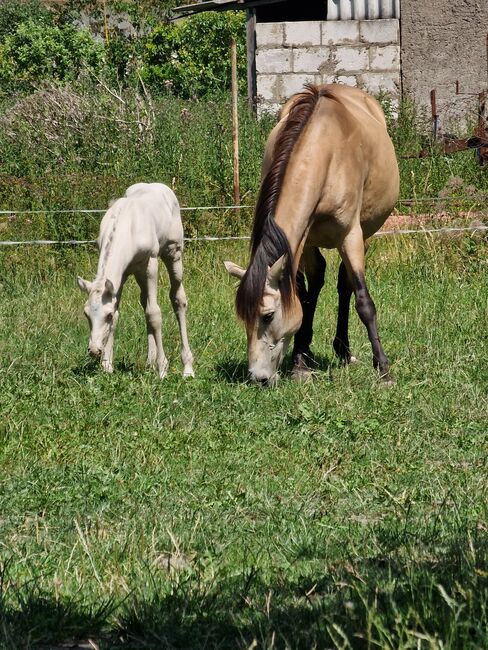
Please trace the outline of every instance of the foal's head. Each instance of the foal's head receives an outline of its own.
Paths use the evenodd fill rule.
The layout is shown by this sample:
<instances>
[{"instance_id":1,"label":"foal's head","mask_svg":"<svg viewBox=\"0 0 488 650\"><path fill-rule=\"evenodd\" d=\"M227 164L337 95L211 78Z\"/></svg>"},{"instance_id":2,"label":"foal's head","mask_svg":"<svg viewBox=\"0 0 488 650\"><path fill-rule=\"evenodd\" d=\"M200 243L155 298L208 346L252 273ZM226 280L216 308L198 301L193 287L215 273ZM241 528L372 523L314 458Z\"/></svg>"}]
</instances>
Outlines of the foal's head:
<instances>
[{"instance_id":1,"label":"foal's head","mask_svg":"<svg viewBox=\"0 0 488 650\"><path fill-rule=\"evenodd\" d=\"M104 282L89 282L77 276L78 285L82 291L89 295L84 307L84 313L89 323L90 329L90 335L88 347L88 351L91 356L95 358L100 358L106 346L109 337L115 326L117 318L117 297L113 284L109 279Z\"/></svg>"},{"instance_id":2,"label":"foal's head","mask_svg":"<svg viewBox=\"0 0 488 650\"><path fill-rule=\"evenodd\" d=\"M278 379L278 370L285 356L290 340L300 327L303 315L301 304L294 290L289 298L286 307L283 303L279 283L286 264L285 256L282 256L269 268L262 297L255 310L250 310L254 315L244 321L247 335L249 376L253 381L272 386L276 384ZM227 270L232 276L242 279L246 271L232 262L224 262Z\"/></svg>"}]
</instances>

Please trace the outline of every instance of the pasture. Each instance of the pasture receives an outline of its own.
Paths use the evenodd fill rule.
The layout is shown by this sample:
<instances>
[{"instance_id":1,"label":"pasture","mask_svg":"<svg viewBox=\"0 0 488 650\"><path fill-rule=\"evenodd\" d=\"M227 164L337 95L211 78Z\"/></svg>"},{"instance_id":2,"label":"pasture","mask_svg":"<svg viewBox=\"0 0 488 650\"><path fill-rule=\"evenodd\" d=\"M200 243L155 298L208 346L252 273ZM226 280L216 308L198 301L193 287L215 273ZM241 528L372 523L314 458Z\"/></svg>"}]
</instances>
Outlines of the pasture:
<instances>
[{"instance_id":1,"label":"pasture","mask_svg":"<svg viewBox=\"0 0 488 650\"><path fill-rule=\"evenodd\" d=\"M144 319L133 279L126 284L115 343L113 376L104 374L86 355L88 329L82 313L83 297L75 286L75 274L93 278L97 257L90 247L55 252L30 248L0 249L0 646L6 648L60 647L137 648L480 648L488 647L488 530L487 427L488 343L486 335L488 283L486 242L468 237L454 238L418 236L375 239L368 257L368 282L378 310L379 330L397 385L382 390L372 370L370 344L356 314L351 314L351 346L361 363L340 368L331 351L336 315L337 254L329 253L326 284L319 300L313 345L319 368L313 381L297 385L285 373L276 390L264 390L246 383L245 336L233 313L234 286L221 261L247 262L247 242L188 243L185 252L185 286L189 298L188 327L195 363L195 380L182 380L177 324L169 304L167 275L161 271L160 302L163 312L163 342L171 366L164 382L144 366L146 347Z\"/></svg>"}]
</instances>

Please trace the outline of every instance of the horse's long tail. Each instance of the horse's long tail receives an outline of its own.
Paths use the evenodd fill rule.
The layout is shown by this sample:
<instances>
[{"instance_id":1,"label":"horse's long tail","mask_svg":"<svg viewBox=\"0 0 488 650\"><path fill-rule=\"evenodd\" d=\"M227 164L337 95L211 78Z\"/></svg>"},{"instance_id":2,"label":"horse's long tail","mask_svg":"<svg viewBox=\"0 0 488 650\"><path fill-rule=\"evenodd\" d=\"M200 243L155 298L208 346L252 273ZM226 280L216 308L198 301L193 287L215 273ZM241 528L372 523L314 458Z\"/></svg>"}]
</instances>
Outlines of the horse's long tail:
<instances>
[{"instance_id":1,"label":"horse's long tail","mask_svg":"<svg viewBox=\"0 0 488 650\"><path fill-rule=\"evenodd\" d=\"M287 168L293 149L305 127L309 121L320 98L329 95L328 90L310 84L305 86L304 91L294 96L291 100L288 114L276 140L273 152L271 166L262 182L257 201L251 238L251 262L239 286L236 297L236 310L239 317L246 322L253 322L263 295L269 266L282 256L286 254L286 264L280 284L281 300L284 311L290 306L294 285L293 257L286 235L273 219Z\"/></svg>"}]
</instances>

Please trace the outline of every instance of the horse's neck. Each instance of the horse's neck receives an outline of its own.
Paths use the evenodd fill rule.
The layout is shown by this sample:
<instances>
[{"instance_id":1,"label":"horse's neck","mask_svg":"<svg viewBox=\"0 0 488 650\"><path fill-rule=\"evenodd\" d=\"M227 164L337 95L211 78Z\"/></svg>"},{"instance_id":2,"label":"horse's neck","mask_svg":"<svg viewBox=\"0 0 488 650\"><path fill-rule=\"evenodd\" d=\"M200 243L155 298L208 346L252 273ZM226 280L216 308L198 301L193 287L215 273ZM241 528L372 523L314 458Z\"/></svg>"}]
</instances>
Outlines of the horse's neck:
<instances>
[{"instance_id":1,"label":"horse's neck","mask_svg":"<svg viewBox=\"0 0 488 650\"><path fill-rule=\"evenodd\" d=\"M125 273L131 261L131 255L126 246L127 242L123 238L117 237L117 232L112 232L102 243L100 254L96 281L102 283L106 280L110 280L114 286L116 292L118 293L123 283Z\"/></svg>"}]
</instances>

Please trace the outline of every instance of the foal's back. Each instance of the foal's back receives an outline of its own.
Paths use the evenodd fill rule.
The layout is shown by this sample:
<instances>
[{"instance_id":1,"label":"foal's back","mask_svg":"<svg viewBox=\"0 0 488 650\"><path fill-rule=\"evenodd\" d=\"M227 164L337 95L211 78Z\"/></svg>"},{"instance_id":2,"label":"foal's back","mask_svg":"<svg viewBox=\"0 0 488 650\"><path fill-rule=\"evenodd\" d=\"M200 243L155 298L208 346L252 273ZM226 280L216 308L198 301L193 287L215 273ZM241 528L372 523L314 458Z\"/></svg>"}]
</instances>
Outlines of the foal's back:
<instances>
[{"instance_id":1,"label":"foal's back","mask_svg":"<svg viewBox=\"0 0 488 650\"><path fill-rule=\"evenodd\" d=\"M170 245L175 244L181 245L183 237L183 231L178 200L172 190L167 186L161 183L137 183L128 188L124 197L116 200L103 218L100 229L100 245L103 246L104 241L113 230L113 222L116 221L115 236L124 247L132 247L135 253L155 256Z\"/></svg>"}]
</instances>

